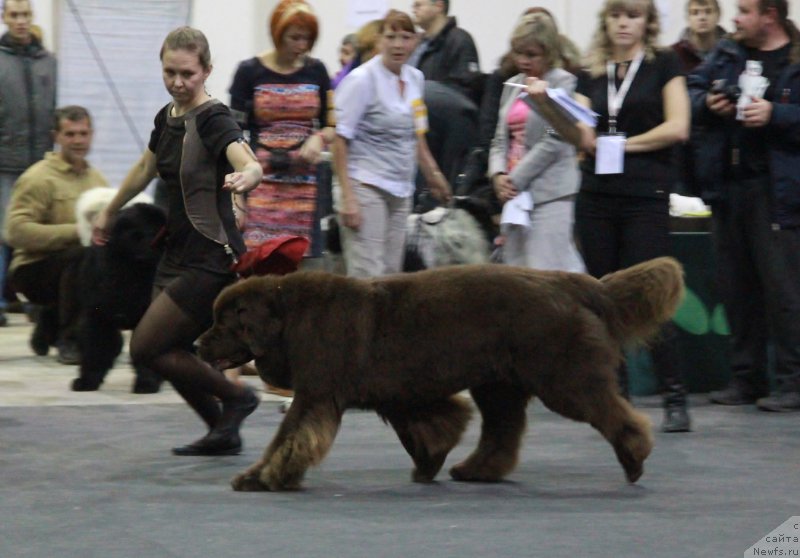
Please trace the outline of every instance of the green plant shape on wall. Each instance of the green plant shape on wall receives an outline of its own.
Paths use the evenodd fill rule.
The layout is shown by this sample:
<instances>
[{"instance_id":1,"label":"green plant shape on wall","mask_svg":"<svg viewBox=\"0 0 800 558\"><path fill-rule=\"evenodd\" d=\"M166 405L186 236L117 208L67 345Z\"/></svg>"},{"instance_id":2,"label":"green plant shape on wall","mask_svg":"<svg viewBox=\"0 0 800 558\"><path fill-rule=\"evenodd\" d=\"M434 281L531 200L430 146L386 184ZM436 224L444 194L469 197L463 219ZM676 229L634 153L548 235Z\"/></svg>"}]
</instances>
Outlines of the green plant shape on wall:
<instances>
[{"instance_id":1,"label":"green plant shape on wall","mask_svg":"<svg viewBox=\"0 0 800 558\"><path fill-rule=\"evenodd\" d=\"M730 335L730 329L728 324L723 304L717 304L712 313L710 320L710 327L711 331L719 335L725 336Z\"/></svg>"},{"instance_id":2,"label":"green plant shape on wall","mask_svg":"<svg viewBox=\"0 0 800 558\"><path fill-rule=\"evenodd\" d=\"M717 304L710 314L706 306L692 290L687 287L684 300L673 319L676 325L683 330L693 335L705 335L710 332L719 335L729 335L730 331L722 304Z\"/></svg>"}]
</instances>

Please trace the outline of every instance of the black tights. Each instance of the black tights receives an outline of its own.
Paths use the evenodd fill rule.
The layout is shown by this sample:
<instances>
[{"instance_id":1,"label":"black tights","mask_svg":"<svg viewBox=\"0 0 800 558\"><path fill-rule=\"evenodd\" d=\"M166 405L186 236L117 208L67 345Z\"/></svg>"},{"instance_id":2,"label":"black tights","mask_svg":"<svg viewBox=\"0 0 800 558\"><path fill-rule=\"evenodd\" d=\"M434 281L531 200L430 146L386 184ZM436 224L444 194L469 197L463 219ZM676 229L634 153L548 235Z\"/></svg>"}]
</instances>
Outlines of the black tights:
<instances>
[{"instance_id":1,"label":"black tights","mask_svg":"<svg viewBox=\"0 0 800 558\"><path fill-rule=\"evenodd\" d=\"M240 397L244 394L243 388L227 380L224 375L196 356L191 349L193 343L207 328L191 318L164 292L158 292L133 333L130 344L130 353L133 363L151 368L172 384L174 388L211 429L226 421L219 403Z\"/></svg>"}]
</instances>

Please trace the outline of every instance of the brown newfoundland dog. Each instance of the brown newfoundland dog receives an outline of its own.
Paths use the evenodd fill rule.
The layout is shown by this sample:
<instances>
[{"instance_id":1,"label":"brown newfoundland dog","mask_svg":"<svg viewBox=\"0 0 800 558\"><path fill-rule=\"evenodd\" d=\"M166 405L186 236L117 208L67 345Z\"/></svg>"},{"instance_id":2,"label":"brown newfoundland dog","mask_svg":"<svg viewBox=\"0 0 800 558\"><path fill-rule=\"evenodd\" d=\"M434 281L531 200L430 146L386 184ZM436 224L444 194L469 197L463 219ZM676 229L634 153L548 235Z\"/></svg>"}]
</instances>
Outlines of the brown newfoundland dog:
<instances>
[{"instance_id":1,"label":"brown newfoundland dog","mask_svg":"<svg viewBox=\"0 0 800 558\"><path fill-rule=\"evenodd\" d=\"M581 274L539 271L499 265L457 266L364 281L317 272L251 278L226 288L215 302L213 328L200 337L200 356L220 367L240 365L254 358L260 375L270 384L295 390L295 398L277 433L261 459L231 482L236 490L297 490L308 467L320 463L334 440L343 412L349 408L373 409L393 427L414 463L413 481L431 482L466 428L471 412L469 402L455 394L468 389L483 418L479 447L449 472L458 481L499 481L515 468L526 420L526 405L535 395L550 409L573 420L590 423L611 443L630 483L637 481L653 445L649 421L618 394L616 374L624 345L648 340L673 315L683 295L682 267L671 258L659 258L597 279Z\"/></svg>"}]
</instances>

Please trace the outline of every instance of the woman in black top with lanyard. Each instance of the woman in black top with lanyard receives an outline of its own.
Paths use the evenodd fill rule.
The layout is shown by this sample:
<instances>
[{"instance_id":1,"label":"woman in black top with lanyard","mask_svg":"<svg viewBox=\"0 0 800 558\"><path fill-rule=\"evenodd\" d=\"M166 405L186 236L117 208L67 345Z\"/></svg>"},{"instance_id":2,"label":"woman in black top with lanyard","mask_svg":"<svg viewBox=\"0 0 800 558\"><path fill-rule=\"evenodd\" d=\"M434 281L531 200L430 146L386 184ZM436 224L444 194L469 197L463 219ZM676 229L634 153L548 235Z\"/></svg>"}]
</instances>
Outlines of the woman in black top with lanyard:
<instances>
[{"instance_id":1,"label":"woman in black top with lanyard","mask_svg":"<svg viewBox=\"0 0 800 558\"><path fill-rule=\"evenodd\" d=\"M193 341L212 324L212 304L218 293L236 277L230 269L234 259L245 251L244 244L235 224L231 196L251 190L259 184L262 176L261 167L241 137L241 131L226 106L213 99L206 93L204 84L211 71L209 47L205 36L196 29L183 27L170 32L161 49L162 73L165 87L174 100L158 112L148 148L129 172L115 197L96 223L99 235L103 236L110 218L129 200L143 190L157 174L166 182L169 205L165 253L158 267L151 304L133 333L130 344L132 361L151 368L166 378L209 427L208 434L193 443L172 449L176 455L229 455L241 452L240 424L258 405L259 399L253 391L230 382L192 352Z\"/></svg>"},{"instance_id":2,"label":"woman in black top with lanyard","mask_svg":"<svg viewBox=\"0 0 800 558\"><path fill-rule=\"evenodd\" d=\"M596 128L571 123L552 114L551 122L565 138L581 148L585 155L581 163L582 184L576 203L576 230L587 269L595 277L650 259L669 254L669 194L677 172L673 164L673 147L688 138L690 112L686 83L674 51L657 49L655 43L659 33L658 13L653 0L607 0L599 15L599 24L587 59L588 70L580 75L576 89L576 100L599 114ZM677 361L674 325L668 324L652 348L653 363L664 397L665 417L661 430L668 432L684 432L691 428L686 406L686 391ZM545 82L530 80L528 90L535 102L546 109ZM623 366L619 373L623 391L627 396L627 372Z\"/></svg>"}]
</instances>

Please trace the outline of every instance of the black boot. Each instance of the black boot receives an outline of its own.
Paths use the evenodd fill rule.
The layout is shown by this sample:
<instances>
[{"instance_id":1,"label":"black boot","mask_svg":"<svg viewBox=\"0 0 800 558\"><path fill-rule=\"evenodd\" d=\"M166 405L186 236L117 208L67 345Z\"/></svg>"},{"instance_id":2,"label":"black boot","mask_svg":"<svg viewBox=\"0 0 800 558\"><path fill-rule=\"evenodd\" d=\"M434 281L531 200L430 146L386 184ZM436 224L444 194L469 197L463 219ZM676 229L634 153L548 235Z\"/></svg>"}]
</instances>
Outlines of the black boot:
<instances>
[{"instance_id":1,"label":"black boot","mask_svg":"<svg viewBox=\"0 0 800 558\"><path fill-rule=\"evenodd\" d=\"M691 432L691 425L689 415L685 403L684 405L665 406L664 413L664 419L661 428L662 432L670 433L685 432Z\"/></svg>"},{"instance_id":2,"label":"black boot","mask_svg":"<svg viewBox=\"0 0 800 558\"><path fill-rule=\"evenodd\" d=\"M669 324L662 329L660 337L653 346L652 351L653 364L659 382L664 404L664 420L661 427L662 432L691 432L691 423L687 408L687 391L678 362L677 347L677 333L673 324Z\"/></svg>"}]
</instances>

